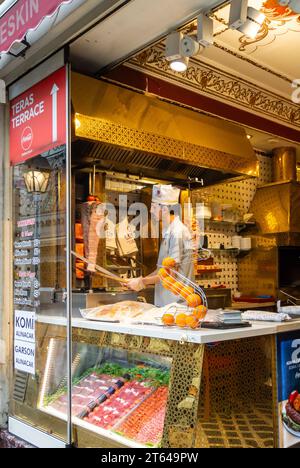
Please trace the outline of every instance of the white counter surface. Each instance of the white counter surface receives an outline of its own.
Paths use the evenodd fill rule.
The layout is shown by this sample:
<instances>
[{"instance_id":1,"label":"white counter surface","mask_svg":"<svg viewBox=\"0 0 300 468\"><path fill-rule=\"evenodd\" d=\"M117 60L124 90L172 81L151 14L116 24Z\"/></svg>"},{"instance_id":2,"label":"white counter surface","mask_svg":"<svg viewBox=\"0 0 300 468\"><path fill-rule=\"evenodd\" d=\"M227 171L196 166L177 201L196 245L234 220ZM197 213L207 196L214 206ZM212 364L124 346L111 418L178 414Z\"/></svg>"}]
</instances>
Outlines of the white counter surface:
<instances>
[{"instance_id":1,"label":"white counter surface","mask_svg":"<svg viewBox=\"0 0 300 468\"><path fill-rule=\"evenodd\" d=\"M262 336L267 335L271 335L298 330L300 336L300 319L282 323L274 322L252 322L252 327L248 328L224 330L208 330L210 329L197 330L181 329L177 327L171 327L148 325L129 325L117 323L109 323L89 321L82 318L74 318L71 325L76 328L99 331L104 331L125 334L181 341L181 340L192 343L205 344L224 341L235 340L245 338ZM43 316L38 316L37 322L51 325L66 326L66 319L61 317Z\"/></svg>"}]
</instances>

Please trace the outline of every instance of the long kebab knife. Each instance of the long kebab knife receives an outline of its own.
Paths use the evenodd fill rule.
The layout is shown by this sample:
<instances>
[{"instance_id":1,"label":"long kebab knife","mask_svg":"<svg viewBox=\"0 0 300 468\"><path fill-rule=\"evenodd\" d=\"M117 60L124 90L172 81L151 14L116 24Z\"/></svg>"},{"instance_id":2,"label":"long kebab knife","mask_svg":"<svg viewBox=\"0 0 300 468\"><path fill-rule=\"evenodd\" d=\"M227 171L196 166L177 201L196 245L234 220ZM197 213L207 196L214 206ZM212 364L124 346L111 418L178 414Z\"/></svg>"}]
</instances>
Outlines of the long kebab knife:
<instances>
[{"instance_id":1,"label":"long kebab knife","mask_svg":"<svg viewBox=\"0 0 300 468\"><path fill-rule=\"evenodd\" d=\"M101 273L110 279L112 279L122 284L125 284L129 282L129 280L121 278L118 276L103 268L96 264L94 264L95 268L97 272ZM90 264L90 263L88 260L88 259L73 251L70 253L78 259L85 263Z\"/></svg>"}]
</instances>

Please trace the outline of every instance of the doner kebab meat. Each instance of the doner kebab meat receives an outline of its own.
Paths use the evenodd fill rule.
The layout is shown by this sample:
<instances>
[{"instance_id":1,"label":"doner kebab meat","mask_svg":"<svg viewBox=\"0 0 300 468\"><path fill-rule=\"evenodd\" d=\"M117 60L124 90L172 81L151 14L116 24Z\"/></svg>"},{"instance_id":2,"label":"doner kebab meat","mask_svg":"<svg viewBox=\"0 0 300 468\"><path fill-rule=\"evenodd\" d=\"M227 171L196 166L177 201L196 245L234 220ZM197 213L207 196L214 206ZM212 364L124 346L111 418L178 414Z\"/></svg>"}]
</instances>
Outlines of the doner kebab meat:
<instances>
[{"instance_id":1,"label":"doner kebab meat","mask_svg":"<svg viewBox=\"0 0 300 468\"><path fill-rule=\"evenodd\" d=\"M104 234L105 218L105 209L103 204L99 201L93 201L82 204L81 209L81 216L83 229L83 233L85 252L85 256L89 262L87 269L91 271L95 271L95 265L97 261L98 248L100 241L100 236Z\"/></svg>"}]
</instances>

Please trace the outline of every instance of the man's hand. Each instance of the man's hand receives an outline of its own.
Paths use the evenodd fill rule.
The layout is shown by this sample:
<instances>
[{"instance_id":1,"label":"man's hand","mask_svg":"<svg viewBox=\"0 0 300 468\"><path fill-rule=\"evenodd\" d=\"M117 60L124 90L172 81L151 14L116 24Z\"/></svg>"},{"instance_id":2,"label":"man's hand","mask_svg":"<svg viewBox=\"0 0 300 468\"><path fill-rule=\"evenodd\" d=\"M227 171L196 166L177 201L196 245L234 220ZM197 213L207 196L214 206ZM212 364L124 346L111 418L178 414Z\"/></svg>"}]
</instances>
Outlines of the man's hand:
<instances>
[{"instance_id":1,"label":"man's hand","mask_svg":"<svg viewBox=\"0 0 300 468\"><path fill-rule=\"evenodd\" d=\"M145 285L143 279L143 277L138 277L140 278L135 278L126 283L126 287L130 290L134 291L139 292L145 289L146 286Z\"/></svg>"}]
</instances>

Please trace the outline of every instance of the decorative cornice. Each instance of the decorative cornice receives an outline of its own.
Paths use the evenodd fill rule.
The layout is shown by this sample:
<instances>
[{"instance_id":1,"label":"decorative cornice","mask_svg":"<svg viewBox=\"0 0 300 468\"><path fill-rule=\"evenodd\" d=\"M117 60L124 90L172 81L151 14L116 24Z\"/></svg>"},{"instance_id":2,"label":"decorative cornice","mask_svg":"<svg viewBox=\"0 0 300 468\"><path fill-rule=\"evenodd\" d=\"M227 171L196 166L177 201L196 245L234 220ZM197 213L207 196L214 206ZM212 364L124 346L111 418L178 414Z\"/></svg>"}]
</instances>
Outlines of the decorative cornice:
<instances>
[{"instance_id":1,"label":"decorative cornice","mask_svg":"<svg viewBox=\"0 0 300 468\"><path fill-rule=\"evenodd\" d=\"M281 121L290 126L300 128L300 106L278 95L235 76L204 63L198 60L192 59L186 73L180 74L173 72L165 58L163 48L158 45L151 48L130 60L128 65L133 68L181 85L187 87L200 94L209 96L235 106L246 108L248 112L253 112L266 116L272 120Z\"/></svg>"}]
</instances>

